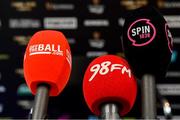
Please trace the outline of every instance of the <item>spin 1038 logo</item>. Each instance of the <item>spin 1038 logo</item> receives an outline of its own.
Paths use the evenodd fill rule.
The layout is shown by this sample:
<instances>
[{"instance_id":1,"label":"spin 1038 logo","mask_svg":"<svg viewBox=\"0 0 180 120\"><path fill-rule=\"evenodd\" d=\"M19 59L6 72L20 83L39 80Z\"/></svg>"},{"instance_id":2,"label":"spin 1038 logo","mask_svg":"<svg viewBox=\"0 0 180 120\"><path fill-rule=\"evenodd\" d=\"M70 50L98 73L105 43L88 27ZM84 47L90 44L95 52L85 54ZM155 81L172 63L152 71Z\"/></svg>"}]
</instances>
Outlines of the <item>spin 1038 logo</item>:
<instances>
[{"instance_id":1,"label":"spin 1038 logo","mask_svg":"<svg viewBox=\"0 0 180 120\"><path fill-rule=\"evenodd\" d=\"M146 18L142 19L139 19L133 22L128 29L127 35L129 40L131 41L133 46L142 47L140 46L145 46L152 42L154 39L156 35L156 29L152 23L149 19L145 19Z\"/></svg>"}]
</instances>

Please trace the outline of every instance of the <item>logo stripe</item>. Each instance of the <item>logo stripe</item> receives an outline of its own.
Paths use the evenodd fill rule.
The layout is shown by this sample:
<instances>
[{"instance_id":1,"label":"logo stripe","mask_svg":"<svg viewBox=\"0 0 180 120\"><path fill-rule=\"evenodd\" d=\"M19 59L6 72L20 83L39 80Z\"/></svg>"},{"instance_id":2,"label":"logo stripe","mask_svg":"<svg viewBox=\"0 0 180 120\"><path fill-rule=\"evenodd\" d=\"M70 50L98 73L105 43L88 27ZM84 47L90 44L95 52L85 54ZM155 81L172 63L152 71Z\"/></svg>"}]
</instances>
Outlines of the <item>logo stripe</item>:
<instances>
[{"instance_id":1,"label":"logo stripe","mask_svg":"<svg viewBox=\"0 0 180 120\"><path fill-rule=\"evenodd\" d=\"M31 57L31 55L44 54L51 54L51 52L34 52L29 54Z\"/></svg>"}]
</instances>

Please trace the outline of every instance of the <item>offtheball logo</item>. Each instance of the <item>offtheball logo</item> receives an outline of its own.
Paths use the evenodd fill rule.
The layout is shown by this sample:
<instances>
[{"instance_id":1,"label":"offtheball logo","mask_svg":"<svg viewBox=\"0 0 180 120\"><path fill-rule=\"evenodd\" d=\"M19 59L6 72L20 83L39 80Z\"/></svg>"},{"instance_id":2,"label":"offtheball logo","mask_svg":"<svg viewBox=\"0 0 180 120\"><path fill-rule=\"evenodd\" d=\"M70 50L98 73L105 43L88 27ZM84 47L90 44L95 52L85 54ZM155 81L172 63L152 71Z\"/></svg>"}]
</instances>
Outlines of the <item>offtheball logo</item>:
<instances>
[{"instance_id":1,"label":"offtheball logo","mask_svg":"<svg viewBox=\"0 0 180 120\"><path fill-rule=\"evenodd\" d=\"M154 40L156 34L156 30L154 26L150 21L149 19L139 19L137 20L131 24L129 28L128 29L127 35L129 40L131 41L133 46L135 46L139 47L148 45L148 44Z\"/></svg>"},{"instance_id":2,"label":"offtheball logo","mask_svg":"<svg viewBox=\"0 0 180 120\"><path fill-rule=\"evenodd\" d=\"M52 55L61 56L65 56L68 63L69 63L71 69L72 63L72 59L70 51L67 49L64 51L62 51L60 46L59 44L55 45L57 44L33 44L35 45L30 45L29 48L29 56L36 55ZM26 59L26 55L25 53L24 59Z\"/></svg>"},{"instance_id":3,"label":"offtheball logo","mask_svg":"<svg viewBox=\"0 0 180 120\"><path fill-rule=\"evenodd\" d=\"M60 45L50 44L34 44L36 45L31 45L29 48L29 55L32 56L32 55L47 54L56 55L63 56L63 52L60 48Z\"/></svg>"},{"instance_id":4,"label":"offtheball logo","mask_svg":"<svg viewBox=\"0 0 180 120\"><path fill-rule=\"evenodd\" d=\"M166 35L168 42L168 47L171 53L172 53L173 41L172 35L170 31L167 23L165 25L165 29Z\"/></svg>"}]
</instances>

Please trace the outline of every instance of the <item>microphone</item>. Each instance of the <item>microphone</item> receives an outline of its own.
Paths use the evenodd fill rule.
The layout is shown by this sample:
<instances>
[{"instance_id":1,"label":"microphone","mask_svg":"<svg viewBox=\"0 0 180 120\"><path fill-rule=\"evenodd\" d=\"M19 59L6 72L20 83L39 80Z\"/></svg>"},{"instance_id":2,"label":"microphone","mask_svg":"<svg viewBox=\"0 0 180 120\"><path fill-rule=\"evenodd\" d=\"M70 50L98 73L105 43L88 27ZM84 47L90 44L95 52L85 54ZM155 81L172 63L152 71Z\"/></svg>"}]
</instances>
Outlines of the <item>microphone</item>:
<instances>
[{"instance_id":1,"label":"microphone","mask_svg":"<svg viewBox=\"0 0 180 120\"><path fill-rule=\"evenodd\" d=\"M103 119L119 119L120 117L119 115L123 116L129 112L133 106L134 102L136 98L137 88L137 84L128 64L123 58L115 56L116 55L105 55L97 58L92 61L89 65L85 73L83 81L83 92L85 100L88 106L93 113L98 116L101 115L102 120Z\"/></svg>"},{"instance_id":2,"label":"microphone","mask_svg":"<svg viewBox=\"0 0 180 120\"><path fill-rule=\"evenodd\" d=\"M156 76L165 76L167 69L171 59L172 49L172 36L168 27L167 23L161 14L153 7L147 6L149 7L143 7L136 10L132 11L127 15L123 29L123 41L122 39L124 53L135 74L138 78L140 78L146 73L152 74Z\"/></svg>"},{"instance_id":3,"label":"microphone","mask_svg":"<svg viewBox=\"0 0 180 120\"><path fill-rule=\"evenodd\" d=\"M26 82L32 93L32 94L36 95L35 98L35 105L34 105L32 118L35 119L41 119L45 117L45 112L46 114L47 108L48 96L56 96L61 93L64 88L68 82L71 70L72 62L71 53L69 45L65 37L61 32L52 30L43 30L34 34L30 40L28 45L27 46L26 51L24 57L24 61L23 65L24 69L24 74Z\"/></svg>"},{"instance_id":4,"label":"microphone","mask_svg":"<svg viewBox=\"0 0 180 120\"><path fill-rule=\"evenodd\" d=\"M173 42L172 36L166 21L162 15L153 7L149 6L146 6L132 11L127 15L123 29L123 37L122 42L123 46L123 50L128 61L136 77L142 79L142 93L143 99L142 97L143 105L142 111L143 113L143 117L149 119L155 119L156 114L155 97L155 79L164 79L167 70L170 62L172 52Z\"/></svg>"}]
</instances>

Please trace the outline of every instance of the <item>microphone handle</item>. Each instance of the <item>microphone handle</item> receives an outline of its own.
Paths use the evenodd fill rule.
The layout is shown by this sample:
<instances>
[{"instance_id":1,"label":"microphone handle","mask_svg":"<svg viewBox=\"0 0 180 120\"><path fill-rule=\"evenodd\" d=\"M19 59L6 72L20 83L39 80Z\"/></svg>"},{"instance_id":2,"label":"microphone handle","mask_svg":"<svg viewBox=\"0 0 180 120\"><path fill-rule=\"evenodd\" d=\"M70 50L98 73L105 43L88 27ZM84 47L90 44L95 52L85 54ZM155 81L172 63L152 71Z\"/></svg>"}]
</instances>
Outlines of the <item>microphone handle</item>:
<instances>
[{"instance_id":1,"label":"microphone handle","mask_svg":"<svg viewBox=\"0 0 180 120\"><path fill-rule=\"evenodd\" d=\"M108 104L103 104L101 108L101 119L106 120L116 120L120 119L118 106L116 104L112 103L106 103Z\"/></svg>"},{"instance_id":2,"label":"microphone handle","mask_svg":"<svg viewBox=\"0 0 180 120\"><path fill-rule=\"evenodd\" d=\"M157 112L156 111L156 92L155 77L153 75L149 74L145 74L144 76L143 74L142 81L142 115L143 119L156 119Z\"/></svg>"},{"instance_id":3,"label":"microphone handle","mask_svg":"<svg viewBox=\"0 0 180 120\"><path fill-rule=\"evenodd\" d=\"M37 93L35 97L35 99L32 115L32 119L34 120L41 119L45 119L46 117L47 110L49 97L49 87L50 89L49 85L45 84L42 84L38 85L37 89Z\"/></svg>"}]
</instances>

